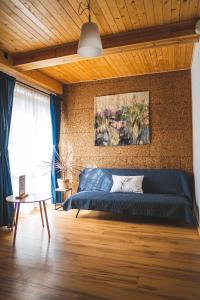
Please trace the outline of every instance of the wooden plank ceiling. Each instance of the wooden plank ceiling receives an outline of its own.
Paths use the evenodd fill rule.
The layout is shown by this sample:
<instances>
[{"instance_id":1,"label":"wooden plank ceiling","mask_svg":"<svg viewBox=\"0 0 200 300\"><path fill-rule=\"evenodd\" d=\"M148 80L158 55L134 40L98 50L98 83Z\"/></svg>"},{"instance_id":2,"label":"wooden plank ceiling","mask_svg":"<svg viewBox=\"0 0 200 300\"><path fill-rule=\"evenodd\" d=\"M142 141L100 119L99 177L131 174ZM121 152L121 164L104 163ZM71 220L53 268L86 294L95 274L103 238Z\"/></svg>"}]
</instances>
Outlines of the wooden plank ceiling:
<instances>
[{"instance_id":1,"label":"wooden plank ceiling","mask_svg":"<svg viewBox=\"0 0 200 300\"><path fill-rule=\"evenodd\" d=\"M44 73L57 80L67 84L73 82L96 80L126 76L145 74L159 72L188 69L190 68L193 46L190 42L189 44L178 45L174 45L162 48L156 48L144 50L134 51L98 58L91 60L86 60L74 63L41 69Z\"/></svg>"},{"instance_id":2,"label":"wooden plank ceiling","mask_svg":"<svg viewBox=\"0 0 200 300\"><path fill-rule=\"evenodd\" d=\"M14 55L55 46L79 40L81 25L88 20L86 11L80 17L78 10L80 0L0 0L0 48ZM56 79L63 83L70 83L82 81L123 76L168 71L173 70L186 69L190 68L192 56L193 42L178 43L174 45L124 52L94 59L86 60L39 69L43 72L51 77ZM91 0L92 14L92 20L98 24L102 36L166 24L180 23L187 20L196 20L200 15L200 0Z\"/></svg>"}]
</instances>

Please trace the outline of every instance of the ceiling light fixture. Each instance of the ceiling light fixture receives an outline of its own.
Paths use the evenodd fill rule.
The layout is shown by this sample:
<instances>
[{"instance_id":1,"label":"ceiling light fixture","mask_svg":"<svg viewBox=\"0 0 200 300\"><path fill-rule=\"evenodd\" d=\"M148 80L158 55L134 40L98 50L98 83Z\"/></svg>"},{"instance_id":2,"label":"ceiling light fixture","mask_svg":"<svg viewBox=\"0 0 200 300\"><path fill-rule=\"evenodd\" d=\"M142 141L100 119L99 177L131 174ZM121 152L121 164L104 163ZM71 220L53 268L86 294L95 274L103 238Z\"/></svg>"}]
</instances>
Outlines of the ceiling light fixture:
<instances>
[{"instance_id":1,"label":"ceiling light fixture","mask_svg":"<svg viewBox=\"0 0 200 300\"><path fill-rule=\"evenodd\" d=\"M90 0L88 0L86 5L87 6L83 7L83 2L80 3L78 12L80 16L85 10L88 10L89 14L89 21L83 24L81 30L80 40L79 40L77 53L82 57L96 57L101 55L103 51L102 46L102 44L98 27L96 23L91 22L91 11Z\"/></svg>"},{"instance_id":2,"label":"ceiling light fixture","mask_svg":"<svg viewBox=\"0 0 200 300\"><path fill-rule=\"evenodd\" d=\"M196 22L195 26L195 30L196 34L200 34L200 19Z\"/></svg>"}]
</instances>

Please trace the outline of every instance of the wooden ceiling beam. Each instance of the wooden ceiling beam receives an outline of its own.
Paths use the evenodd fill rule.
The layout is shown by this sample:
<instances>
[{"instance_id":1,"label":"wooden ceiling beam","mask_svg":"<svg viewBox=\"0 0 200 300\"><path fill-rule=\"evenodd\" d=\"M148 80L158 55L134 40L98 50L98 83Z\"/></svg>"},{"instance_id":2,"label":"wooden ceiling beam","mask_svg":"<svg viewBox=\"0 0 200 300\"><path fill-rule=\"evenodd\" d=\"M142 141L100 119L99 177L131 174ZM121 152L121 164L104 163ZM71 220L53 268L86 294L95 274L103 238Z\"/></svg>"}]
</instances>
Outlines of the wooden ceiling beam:
<instances>
[{"instance_id":1,"label":"wooden ceiling beam","mask_svg":"<svg viewBox=\"0 0 200 300\"><path fill-rule=\"evenodd\" d=\"M195 42L199 36L195 32L195 26L196 20L193 20L184 22L166 25L150 28L143 29L117 34L102 37L102 42L104 51L103 56L141 49L153 48L182 43L187 43ZM77 53L78 42L74 42L58 46L21 54L14 57L14 68L25 71L37 69L80 61L84 60L88 60L88 58L81 58Z\"/></svg>"},{"instance_id":2,"label":"wooden ceiling beam","mask_svg":"<svg viewBox=\"0 0 200 300\"><path fill-rule=\"evenodd\" d=\"M4 72L14 77L18 80L28 84L34 87L39 88L45 91L51 92L60 95L64 94L63 93L63 87L61 83L56 80L37 70L35 70L24 72L17 70L13 67L13 60L11 56L4 52L0 50L0 71Z\"/></svg>"}]
</instances>

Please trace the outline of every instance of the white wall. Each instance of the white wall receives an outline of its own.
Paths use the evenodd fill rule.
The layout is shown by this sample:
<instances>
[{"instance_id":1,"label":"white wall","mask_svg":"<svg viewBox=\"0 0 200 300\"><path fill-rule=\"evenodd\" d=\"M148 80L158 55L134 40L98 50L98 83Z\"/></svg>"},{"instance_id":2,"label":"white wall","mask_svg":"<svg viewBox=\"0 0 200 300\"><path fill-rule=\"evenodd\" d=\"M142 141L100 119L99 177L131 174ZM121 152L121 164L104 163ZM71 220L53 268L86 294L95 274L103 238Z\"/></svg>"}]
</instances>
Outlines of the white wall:
<instances>
[{"instance_id":1,"label":"white wall","mask_svg":"<svg viewBox=\"0 0 200 300\"><path fill-rule=\"evenodd\" d=\"M200 213L200 42L195 45L195 47L192 66L192 104L193 126L193 164L195 183L196 202L199 213L200 216ZM200 217L199 215L198 220L199 218L199 226L200 224Z\"/></svg>"}]
</instances>

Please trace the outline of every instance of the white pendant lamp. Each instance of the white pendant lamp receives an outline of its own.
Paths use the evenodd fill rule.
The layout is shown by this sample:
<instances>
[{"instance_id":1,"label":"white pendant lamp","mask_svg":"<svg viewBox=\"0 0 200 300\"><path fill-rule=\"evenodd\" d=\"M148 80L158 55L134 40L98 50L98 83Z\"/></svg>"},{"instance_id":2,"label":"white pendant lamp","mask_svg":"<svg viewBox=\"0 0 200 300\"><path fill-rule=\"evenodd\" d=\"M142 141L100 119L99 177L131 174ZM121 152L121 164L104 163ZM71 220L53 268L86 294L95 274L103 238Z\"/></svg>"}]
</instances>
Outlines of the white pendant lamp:
<instances>
[{"instance_id":1,"label":"white pendant lamp","mask_svg":"<svg viewBox=\"0 0 200 300\"><path fill-rule=\"evenodd\" d=\"M82 10L81 15L85 9L89 11L89 22L83 24L81 30L80 40L79 41L77 53L82 57L96 57L101 55L103 51L102 46L100 35L98 27L95 23L91 22L90 5L90 1L89 1L86 7ZM82 4L82 3L80 3L79 10L79 12Z\"/></svg>"}]
</instances>

